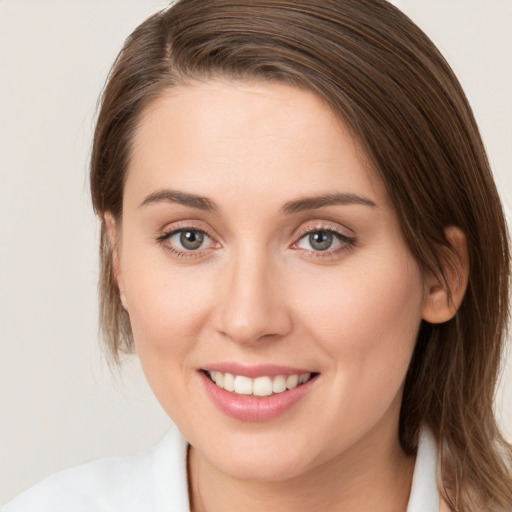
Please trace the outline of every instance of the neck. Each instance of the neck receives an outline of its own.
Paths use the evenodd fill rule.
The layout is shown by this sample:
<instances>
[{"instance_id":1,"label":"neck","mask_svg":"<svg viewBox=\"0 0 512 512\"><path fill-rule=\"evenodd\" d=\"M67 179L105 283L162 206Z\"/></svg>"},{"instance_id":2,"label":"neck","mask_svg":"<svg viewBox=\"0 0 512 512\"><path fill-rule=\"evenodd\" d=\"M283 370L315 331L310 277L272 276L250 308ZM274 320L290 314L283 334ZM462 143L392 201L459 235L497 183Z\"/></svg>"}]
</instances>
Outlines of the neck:
<instances>
[{"instance_id":1,"label":"neck","mask_svg":"<svg viewBox=\"0 0 512 512\"><path fill-rule=\"evenodd\" d=\"M381 428L375 433L371 432L346 452L294 478L281 481L255 481L241 480L223 473L209 463L203 456L191 447L189 454L189 469L191 508L192 512L227 512L243 510L249 512L272 510L278 512L291 512L321 510L326 512L344 510L352 512L375 510L382 512L405 512L409 496L415 459L406 455L400 447L395 428L384 435Z\"/></svg>"}]
</instances>

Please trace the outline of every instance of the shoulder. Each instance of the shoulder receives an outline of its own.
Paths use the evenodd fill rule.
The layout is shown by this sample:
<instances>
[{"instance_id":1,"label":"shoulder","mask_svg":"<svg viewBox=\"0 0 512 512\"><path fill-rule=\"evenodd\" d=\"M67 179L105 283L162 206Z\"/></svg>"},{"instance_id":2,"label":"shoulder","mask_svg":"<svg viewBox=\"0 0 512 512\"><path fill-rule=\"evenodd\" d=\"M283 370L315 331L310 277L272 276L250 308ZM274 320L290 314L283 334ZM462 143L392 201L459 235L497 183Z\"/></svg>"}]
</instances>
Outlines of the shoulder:
<instances>
[{"instance_id":1,"label":"shoulder","mask_svg":"<svg viewBox=\"0 0 512 512\"><path fill-rule=\"evenodd\" d=\"M150 450L133 456L105 458L62 471L40 482L5 505L0 512L45 512L49 510L53 512L91 512L92 510L134 512L145 512L149 510L153 512L189 512L186 470L186 459L187 443L174 427L160 443Z\"/></svg>"}]
</instances>

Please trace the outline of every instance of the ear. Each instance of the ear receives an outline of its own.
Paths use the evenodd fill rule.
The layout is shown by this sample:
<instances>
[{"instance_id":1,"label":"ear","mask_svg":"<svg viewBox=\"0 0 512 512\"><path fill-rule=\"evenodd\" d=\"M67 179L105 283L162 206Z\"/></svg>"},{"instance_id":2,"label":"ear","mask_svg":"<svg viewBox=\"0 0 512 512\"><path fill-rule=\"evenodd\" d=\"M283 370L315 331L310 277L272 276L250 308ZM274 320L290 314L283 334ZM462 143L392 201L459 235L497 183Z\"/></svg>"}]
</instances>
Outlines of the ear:
<instances>
[{"instance_id":1,"label":"ear","mask_svg":"<svg viewBox=\"0 0 512 512\"><path fill-rule=\"evenodd\" d=\"M445 236L451 248L446 248L443 260L442 272L444 276L430 276L426 281L425 298L423 306L422 317L425 321L435 324L446 322L454 317L463 300L467 287L469 276L469 258L466 235L458 228L451 226L445 229Z\"/></svg>"},{"instance_id":2,"label":"ear","mask_svg":"<svg viewBox=\"0 0 512 512\"><path fill-rule=\"evenodd\" d=\"M112 263L112 267L117 284L119 289L121 301L124 308L127 309L125 292L124 291L124 284L121 269L119 254L119 240L118 225L114 217L110 212L106 212L104 216L104 221L111 251Z\"/></svg>"}]
</instances>

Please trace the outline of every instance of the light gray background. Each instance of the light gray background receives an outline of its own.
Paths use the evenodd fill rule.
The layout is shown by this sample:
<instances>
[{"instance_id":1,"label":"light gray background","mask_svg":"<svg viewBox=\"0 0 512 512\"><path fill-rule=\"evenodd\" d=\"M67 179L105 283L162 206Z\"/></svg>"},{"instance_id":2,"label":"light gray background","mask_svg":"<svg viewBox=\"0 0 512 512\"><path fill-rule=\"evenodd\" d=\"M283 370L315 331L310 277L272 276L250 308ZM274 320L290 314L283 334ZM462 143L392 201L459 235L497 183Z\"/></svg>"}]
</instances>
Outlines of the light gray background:
<instances>
[{"instance_id":1,"label":"light gray background","mask_svg":"<svg viewBox=\"0 0 512 512\"><path fill-rule=\"evenodd\" d=\"M150 392L135 358L126 363L118 378L111 375L98 346L96 311L97 224L90 207L87 178L87 169L96 100L109 68L125 37L148 15L165 4L164 0L96 0L82 1L50 0L0 0L0 504L55 470L103 456L136 452L152 445L164 434L170 422ZM398 0L394 1L434 39L456 71L475 110L504 201L509 206L512 201L512 0ZM507 437L512 440L512 364L510 356L496 403Z\"/></svg>"}]
</instances>

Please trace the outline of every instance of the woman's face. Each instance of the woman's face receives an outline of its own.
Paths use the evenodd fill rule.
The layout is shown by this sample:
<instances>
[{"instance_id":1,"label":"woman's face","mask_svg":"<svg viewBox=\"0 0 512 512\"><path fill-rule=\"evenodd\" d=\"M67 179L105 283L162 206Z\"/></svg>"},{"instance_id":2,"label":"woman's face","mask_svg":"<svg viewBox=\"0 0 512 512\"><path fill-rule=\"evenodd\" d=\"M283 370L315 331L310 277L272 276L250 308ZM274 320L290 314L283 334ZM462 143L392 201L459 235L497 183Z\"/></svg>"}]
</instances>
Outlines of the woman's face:
<instances>
[{"instance_id":1,"label":"woman's face","mask_svg":"<svg viewBox=\"0 0 512 512\"><path fill-rule=\"evenodd\" d=\"M345 460L364 449L375 450L380 440L396 439L403 381L413 350L425 302L422 276L401 235L397 219L383 185L348 130L314 94L281 84L216 81L171 88L144 113L136 134L125 188L119 248L118 278L125 306L129 313L138 353L148 380L159 401L202 459L229 475L262 480L283 479L301 474L325 463Z\"/></svg>"}]
</instances>

